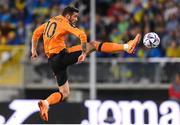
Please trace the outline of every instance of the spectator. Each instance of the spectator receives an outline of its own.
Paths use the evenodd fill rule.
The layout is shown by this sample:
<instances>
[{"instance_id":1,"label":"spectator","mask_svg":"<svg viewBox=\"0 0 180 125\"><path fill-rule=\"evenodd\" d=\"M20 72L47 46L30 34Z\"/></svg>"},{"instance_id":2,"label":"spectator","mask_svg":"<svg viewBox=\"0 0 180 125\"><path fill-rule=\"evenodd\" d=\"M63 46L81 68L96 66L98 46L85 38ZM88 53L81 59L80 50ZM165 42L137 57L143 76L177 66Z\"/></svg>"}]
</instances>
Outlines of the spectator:
<instances>
[{"instance_id":1,"label":"spectator","mask_svg":"<svg viewBox=\"0 0 180 125\"><path fill-rule=\"evenodd\" d=\"M167 47L166 56L169 57L180 57L180 46L178 46L177 42L174 40L172 40L169 47Z\"/></svg>"},{"instance_id":2,"label":"spectator","mask_svg":"<svg viewBox=\"0 0 180 125\"><path fill-rule=\"evenodd\" d=\"M116 2L110 6L110 8L108 10L108 16L115 16L119 14L123 14L128 13L124 6L124 2L123 2L119 0L116 1L118 2Z\"/></svg>"},{"instance_id":3,"label":"spectator","mask_svg":"<svg viewBox=\"0 0 180 125\"><path fill-rule=\"evenodd\" d=\"M167 1L139 0L131 0L127 1L115 0L113 2L110 0L96 0L97 7L96 20L96 39L104 41L122 42L128 40L138 32L142 32L142 34L149 32L156 32L160 36L161 40L161 47L158 48L161 57L165 56L170 57L180 57L176 51L177 55L169 56L169 51L172 51L172 48L170 48L172 39L176 41L179 46L180 42L180 33L179 35L180 28L179 23L180 15L178 14L180 10L178 7L178 0L170 1L172 0ZM53 16L60 14L62 7L72 2L74 0L34 0L33 2L30 0L0 0L0 44L25 44L30 41L32 30L33 32L34 28L43 23L42 21L46 19L46 17ZM89 39L90 31L89 1L79 1L79 7L82 11L79 26L85 30ZM72 45L78 41L74 38L70 38L71 43L68 44ZM140 45L140 51L143 46L142 41ZM149 53L147 48L146 50L145 48L144 53ZM138 57L144 57L143 55ZM146 57L152 57L151 55Z\"/></svg>"},{"instance_id":4,"label":"spectator","mask_svg":"<svg viewBox=\"0 0 180 125\"><path fill-rule=\"evenodd\" d=\"M16 36L15 32L11 31L11 33L10 31L7 37L7 45L17 45L21 44L19 38L17 37Z\"/></svg>"},{"instance_id":5,"label":"spectator","mask_svg":"<svg viewBox=\"0 0 180 125\"><path fill-rule=\"evenodd\" d=\"M160 49L158 48L151 48L153 49L148 49L145 53L145 57L162 57L162 54Z\"/></svg>"},{"instance_id":6,"label":"spectator","mask_svg":"<svg viewBox=\"0 0 180 125\"><path fill-rule=\"evenodd\" d=\"M169 86L169 98L175 100L180 101L180 73L177 73L175 77L175 81Z\"/></svg>"},{"instance_id":7,"label":"spectator","mask_svg":"<svg viewBox=\"0 0 180 125\"><path fill-rule=\"evenodd\" d=\"M143 8L141 0L133 0L133 2L132 2L134 6L133 7L131 14L132 14L135 21L139 23L141 22L143 15Z\"/></svg>"}]
</instances>

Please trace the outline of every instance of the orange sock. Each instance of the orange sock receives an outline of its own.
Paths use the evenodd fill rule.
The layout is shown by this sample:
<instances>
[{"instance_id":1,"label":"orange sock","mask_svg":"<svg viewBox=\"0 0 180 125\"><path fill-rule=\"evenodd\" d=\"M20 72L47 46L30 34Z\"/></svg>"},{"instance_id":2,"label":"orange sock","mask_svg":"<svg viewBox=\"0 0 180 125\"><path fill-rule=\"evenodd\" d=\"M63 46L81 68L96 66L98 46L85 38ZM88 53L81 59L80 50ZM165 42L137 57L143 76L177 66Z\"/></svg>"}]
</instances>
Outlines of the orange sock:
<instances>
[{"instance_id":1,"label":"orange sock","mask_svg":"<svg viewBox=\"0 0 180 125\"><path fill-rule=\"evenodd\" d=\"M100 42L102 43L98 43L96 46L96 50L102 52L110 53L115 52L124 51L125 50L124 47L125 44L120 44L108 42Z\"/></svg>"},{"instance_id":2,"label":"orange sock","mask_svg":"<svg viewBox=\"0 0 180 125\"><path fill-rule=\"evenodd\" d=\"M55 104L61 101L62 101L63 97L62 93L60 92L56 92L52 94L45 100L47 100L49 105Z\"/></svg>"}]
</instances>

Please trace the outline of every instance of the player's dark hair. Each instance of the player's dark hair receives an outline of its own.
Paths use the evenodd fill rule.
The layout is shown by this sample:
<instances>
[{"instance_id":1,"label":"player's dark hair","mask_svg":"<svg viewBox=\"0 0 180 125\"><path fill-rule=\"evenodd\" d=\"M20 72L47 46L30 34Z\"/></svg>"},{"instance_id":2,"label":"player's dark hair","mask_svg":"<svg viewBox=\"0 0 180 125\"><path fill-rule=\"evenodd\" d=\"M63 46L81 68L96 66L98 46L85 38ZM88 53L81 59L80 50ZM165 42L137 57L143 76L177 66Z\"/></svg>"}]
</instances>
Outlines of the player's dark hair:
<instances>
[{"instance_id":1,"label":"player's dark hair","mask_svg":"<svg viewBox=\"0 0 180 125\"><path fill-rule=\"evenodd\" d=\"M62 16L68 15L66 14L72 15L74 12L79 13L79 10L77 8L70 6L69 6L65 8L64 9L62 13Z\"/></svg>"}]
</instances>

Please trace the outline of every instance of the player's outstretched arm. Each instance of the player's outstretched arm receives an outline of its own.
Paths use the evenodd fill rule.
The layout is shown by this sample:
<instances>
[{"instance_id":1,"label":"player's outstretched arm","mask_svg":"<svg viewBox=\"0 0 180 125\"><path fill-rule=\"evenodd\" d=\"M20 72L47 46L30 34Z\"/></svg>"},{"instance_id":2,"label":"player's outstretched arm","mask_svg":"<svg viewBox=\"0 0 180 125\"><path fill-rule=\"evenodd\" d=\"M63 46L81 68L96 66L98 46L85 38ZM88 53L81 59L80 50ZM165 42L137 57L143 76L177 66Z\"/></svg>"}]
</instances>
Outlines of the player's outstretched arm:
<instances>
[{"instance_id":1,"label":"player's outstretched arm","mask_svg":"<svg viewBox=\"0 0 180 125\"><path fill-rule=\"evenodd\" d=\"M76 63L83 63L81 62L85 61L86 57L87 45L86 41L85 43L84 41L82 44L81 42L82 53L78 58L78 62Z\"/></svg>"},{"instance_id":2,"label":"player's outstretched arm","mask_svg":"<svg viewBox=\"0 0 180 125\"><path fill-rule=\"evenodd\" d=\"M81 42L81 46L82 54L79 56L78 61L77 63L81 63L81 62L85 61L86 57L87 47L87 37L84 31L81 30L77 28L73 27L69 24L65 24L64 27L65 30L79 38Z\"/></svg>"},{"instance_id":3,"label":"player's outstretched arm","mask_svg":"<svg viewBox=\"0 0 180 125\"><path fill-rule=\"evenodd\" d=\"M36 49L37 47L37 41L33 41L32 39L32 45L31 52L31 56L32 60L36 59L38 56Z\"/></svg>"},{"instance_id":4,"label":"player's outstretched arm","mask_svg":"<svg viewBox=\"0 0 180 125\"><path fill-rule=\"evenodd\" d=\"M31 52L32 56L31 57L33 60L37 58L38 56L36 49L37 49L38 40L43 33L44 32L45 24L40 25L38 28L37 27L33 33L32 39L31 42L32 46L31 47Z\"/></svg>"}]
</instances>

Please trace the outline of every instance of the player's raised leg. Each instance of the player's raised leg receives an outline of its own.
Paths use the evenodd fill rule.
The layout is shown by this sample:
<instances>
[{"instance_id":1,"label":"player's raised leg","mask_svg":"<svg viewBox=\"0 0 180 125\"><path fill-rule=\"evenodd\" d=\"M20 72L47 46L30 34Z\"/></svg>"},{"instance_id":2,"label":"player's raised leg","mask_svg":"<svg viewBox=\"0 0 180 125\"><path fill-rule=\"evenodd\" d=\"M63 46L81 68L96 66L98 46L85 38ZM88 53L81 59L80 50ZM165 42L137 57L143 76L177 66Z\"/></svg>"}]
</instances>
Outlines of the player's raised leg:
<instances>
[{"instance_id":1,"label":"player's raised leg","mask_svg":"<svg viewBox=\"0 0 180 125\"><path fill-rule=\"evenodd\" d=\"M109 42L101 42L93 41L92 43L95 47L96 51L104 52L108 53L112 53L116 52L125 51L130 54L132 54L134 52L135 48L140 41L141 35L139 34L137 34L135 38L132 40L131 40L126 44L120 44Z\"/></svg>"},{"instance_id":2,"label":"player's raised leg","mask_svg":"<svg viewBox=\"0 0 180 125\"><path fill-rule=\"evenodd\" d=\"M123 51L129 52L127 53L132 54L134 51L138 43L140 42L141 36L140 34L137 34L135 38L132 40L131 40L126 44L121 44L109 42L103 42L93 41L87 44L87 50L86 54L89 55L91 52L96 51L109 53L113 53ZM81 45L77 45L69 48L68 49L69 52L73 52L81 50L82 46L81 48Z\"/></svg>"}]
</instances>

